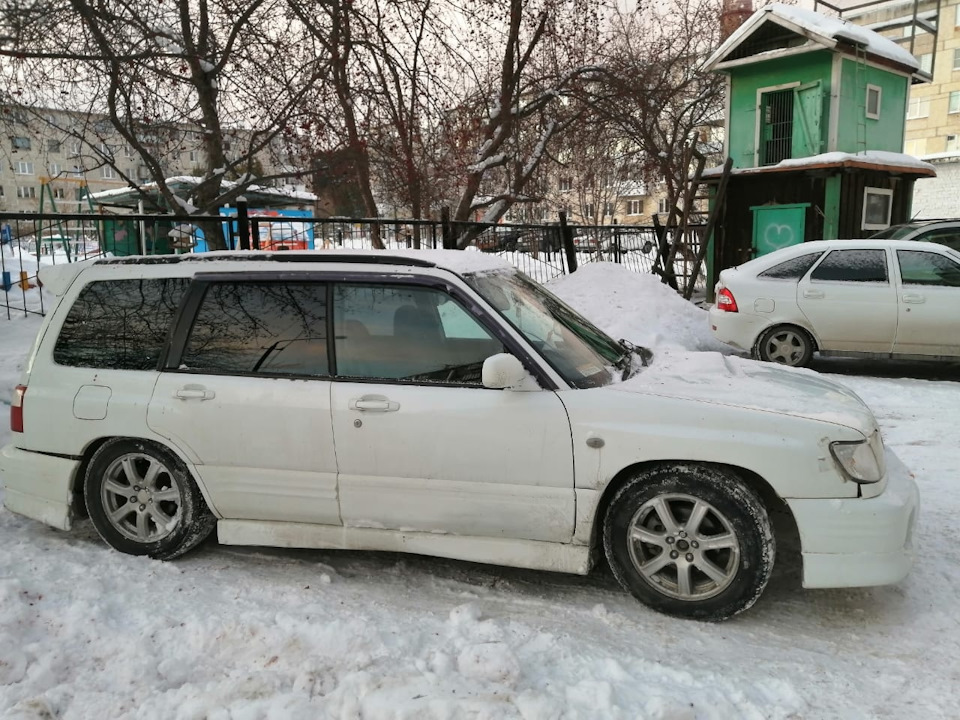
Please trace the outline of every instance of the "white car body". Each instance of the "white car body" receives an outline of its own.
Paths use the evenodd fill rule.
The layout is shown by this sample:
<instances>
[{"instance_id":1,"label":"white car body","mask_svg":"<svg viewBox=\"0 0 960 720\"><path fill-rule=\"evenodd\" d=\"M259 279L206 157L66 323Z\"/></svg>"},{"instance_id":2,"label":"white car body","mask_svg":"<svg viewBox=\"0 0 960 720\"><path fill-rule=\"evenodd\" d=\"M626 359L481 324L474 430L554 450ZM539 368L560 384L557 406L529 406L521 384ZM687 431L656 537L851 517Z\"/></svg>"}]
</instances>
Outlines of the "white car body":
<instances>
[{"instance_id":1,"label":"white car body","mask_svg":"<svg viewBox=\"0 0 960 720\"><path fill-rule=\"evenodd\" d=\"M189 373L175 367L164 370L107 370L56 364L52 350L69 309L87 283L120 278L187 278L215 270L219 277L277 271L271 258L238 260L227 256L172 263L103 262L60 268L45 275L45 286L60 297L40 330L23 375L23 429L0 454L6 508L66 531L73 526L78 492L93 448L107 438L138 438L169 447L189 470L216 519L219 541L225 544L402 551L531 568L586 574L594 560L602 512L620 478L631 470L664 461L729 467L749 480L772 510L789 510L800 533L805 587L844 587L894 583L906 576L913 559L912 535L919 505L917 489L907 470L883 446L874 416L853 392L815 375L707 354L713 374L710 383L673 381L666 366L645 368L627 381L576 389L470 285L445 253L424 253L437 267L370 262L354 265L326 252L324 262L285 263L283 271L340 279L353 270L398 279L440 283L470 303L511 342L530 375L513 389L324 378L308 379ZM831 443L866 443L879 468L878 482L856 483L832 454Z\"/></svg>"},{"instance_id":2,"label":"white car body","mask_svg":"<svg viewBox=\"0 0 960 720\"><path fill-rule=\"evenodd\" d=\"M719 303L710 308L709 319L713 334L721 341L764 360L757 343L767 331L777 327L800 328L813 340L814 350L824 355L838 355L935 359L960 357L960 315L955 311L960 304L960 254L939 244L911 241L879 240L831 240L804 243L777 251L721 272L716 288L718 294L732 294L738 311L725 311ZM857 281L818 279L818 274L833 253L864 251L883 254L887 273L885 281ZM927 258L948 268L956 284L936 284L935 279L917 276L917 283L901 265L905 258ZM818 256L815 262L798 278L776 278L763 275L803 256Z\"/></svg>"}]
</instances>

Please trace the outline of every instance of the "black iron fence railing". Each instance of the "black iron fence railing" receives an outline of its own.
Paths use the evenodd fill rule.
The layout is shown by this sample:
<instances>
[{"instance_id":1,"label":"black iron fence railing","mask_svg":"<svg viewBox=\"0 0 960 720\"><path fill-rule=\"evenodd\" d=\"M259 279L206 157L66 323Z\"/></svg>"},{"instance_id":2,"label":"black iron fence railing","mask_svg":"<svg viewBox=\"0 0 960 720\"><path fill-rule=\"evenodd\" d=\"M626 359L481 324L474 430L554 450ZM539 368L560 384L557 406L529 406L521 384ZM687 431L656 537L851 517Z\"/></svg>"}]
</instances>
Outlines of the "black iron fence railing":
<instances>
[{"instance_id":1,"label":"black iron fence railing","mask_svg":"<svg viewBox=\"0 0 960 720\"><path fill-rule=\"evenodd\" d=\"M703 290L704 281L695 261L701 242L701 227L690 227L674 255L671 274L664 265L675 230L639 225L577 225L564 222L537 224L494 224L425 220L405 220L350 218L318 218L299 211L249 211L241 205L217 215L59 214L0 213L0 307L5 307L8 318L12 311L44 313L42 293L28 293L37 283L37 270L44 265L75 262L93 257L205 252L215 248L273 250L384 249L425 249L456 248L467 242L469 250L498 254L541 283L575 270L584 264L601 261L618 263L638 273L654 273L666 277L675 287L684 288L691 274L697 272L697 288Z\"/></svg>"}]
</instances>

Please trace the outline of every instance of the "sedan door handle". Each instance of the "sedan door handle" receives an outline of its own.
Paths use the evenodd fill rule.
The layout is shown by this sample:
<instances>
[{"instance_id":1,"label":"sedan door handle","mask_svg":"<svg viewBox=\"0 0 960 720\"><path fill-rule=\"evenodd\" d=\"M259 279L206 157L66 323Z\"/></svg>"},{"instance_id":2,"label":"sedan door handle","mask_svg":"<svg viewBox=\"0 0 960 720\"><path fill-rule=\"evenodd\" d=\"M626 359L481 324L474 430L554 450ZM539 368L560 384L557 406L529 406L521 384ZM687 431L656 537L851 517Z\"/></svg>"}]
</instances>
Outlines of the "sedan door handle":
<instances>
[{"instance_id":1,"label":"sedan door handle","mask_svg":"<svg viewBox=\"0 0 960 720\"><path fill-rule=\"evenodd\" d=\"M925 296L920 294L912 293L904 293L902 296L902 300L906 303L917 304L921 304L925 302Z\"/></svg>"},{"instance_id":2,"label":"sedan door handle","mask_svg":"<svg viewBox=\"0 0 960 720\"><path fill-rule=\"evenodd\" d=\"M175 390L174 397L183 400L192 399L207 400L215 397L215 392L207 389L199 385L187 385Z\"/></svg>"},{"instance_id":3,"label":"sedan door handle","mask_svg":"<svg viewBox=\"0 0 960 720\"><path fill-rule=\"evenodd\" d=\"M825 292L821 290L805 289L803 292L803 297L813 299L821 299L825 297Z\"/></svg>"},{"instance_id":4,"label":"sedan door handle","mask_svg":"<svg viewBox=\"0 0 960 720\"><path fill-rule=\"evenodd\" d=\"M400 404L382 396L365 396L358 398L354 398L350 400L348 405L350 409L362 412L393 412L399 410Z\"/></svg>"}]
</instances>

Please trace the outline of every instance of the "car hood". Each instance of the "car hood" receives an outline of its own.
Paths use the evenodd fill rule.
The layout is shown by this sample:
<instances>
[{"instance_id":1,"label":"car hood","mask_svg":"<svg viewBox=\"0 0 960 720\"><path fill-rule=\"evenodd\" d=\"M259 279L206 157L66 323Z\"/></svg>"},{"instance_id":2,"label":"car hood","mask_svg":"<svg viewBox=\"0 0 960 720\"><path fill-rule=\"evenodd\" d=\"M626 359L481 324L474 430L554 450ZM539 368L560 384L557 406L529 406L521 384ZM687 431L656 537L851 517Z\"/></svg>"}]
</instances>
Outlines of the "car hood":
<instances>
[{"instance_id":1,"label":"car hood","mask_svg":"<svg viewBox=\"0 0 960 720\"><path fill-rule=\"evenodd\" d=\"M627 380L607 387L612 391L680 398L727 406L752 409L832 423L854 429L869 437L878 427L872 412L855 393L848 388L813 371L783 367L713 352L692 353L662 350L657 353L653 364Z\"/></svg>"}]
</instances>

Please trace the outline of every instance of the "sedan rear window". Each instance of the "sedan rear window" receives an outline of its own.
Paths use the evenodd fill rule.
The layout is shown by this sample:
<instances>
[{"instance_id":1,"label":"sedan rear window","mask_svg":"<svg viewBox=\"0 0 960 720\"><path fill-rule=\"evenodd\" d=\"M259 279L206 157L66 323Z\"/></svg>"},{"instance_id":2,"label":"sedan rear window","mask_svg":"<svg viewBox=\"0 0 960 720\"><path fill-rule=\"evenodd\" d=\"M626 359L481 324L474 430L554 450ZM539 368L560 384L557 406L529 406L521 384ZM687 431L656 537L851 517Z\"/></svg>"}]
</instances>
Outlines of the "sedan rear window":
<instances>
[{"instance_id":1,"label":"sedan rear window","mask_svg":"<svg viewBox=\"0 0 960 720\"><path fill-rule=\"evenodd\" d=\"M822 252L815 252L796 257L778 264L760 273L757 277L797 280L804 276L807 272L823 254Z\"/></svg>"}]
</instances>

